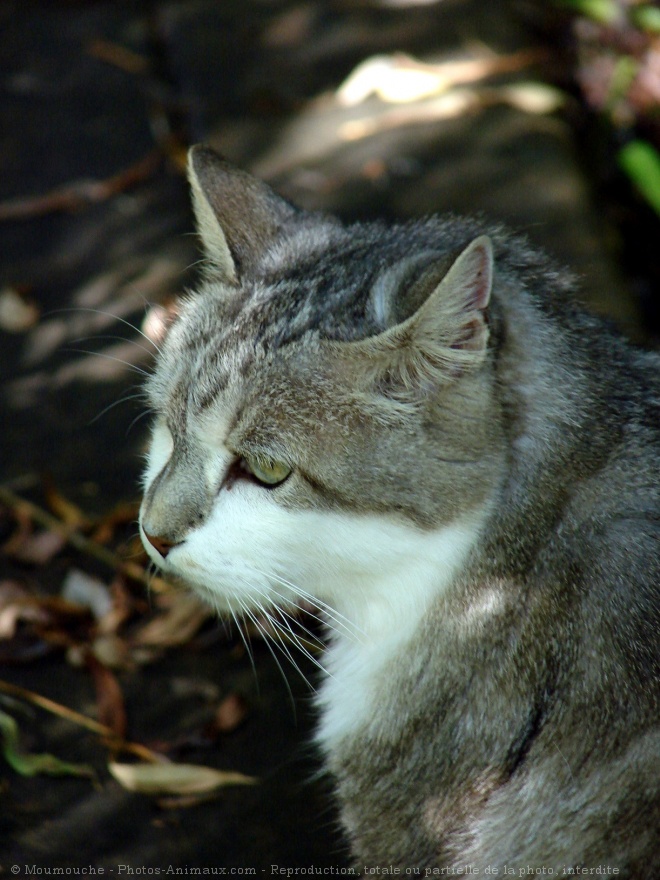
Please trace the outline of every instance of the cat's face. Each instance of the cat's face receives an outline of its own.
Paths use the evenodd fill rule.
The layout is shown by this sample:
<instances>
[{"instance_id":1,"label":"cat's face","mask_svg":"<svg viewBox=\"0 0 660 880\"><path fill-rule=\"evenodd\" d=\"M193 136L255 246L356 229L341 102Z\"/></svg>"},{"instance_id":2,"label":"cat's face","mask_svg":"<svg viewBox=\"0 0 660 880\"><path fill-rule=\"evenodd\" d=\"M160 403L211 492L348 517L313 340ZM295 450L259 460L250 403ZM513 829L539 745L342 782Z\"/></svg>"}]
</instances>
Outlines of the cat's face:
<instances>
[{"instance_id":1,"label":"cat's face","mask_svg":"<svg viewBox=\"0 0 660 880\"><path fill-rule=\"evenodd\" d=\"M146 470L140 522L145 549L165 573L182 578L221 609L238 612L270 605L292 605L304 598L327 604L363 627L378 618L378 605L393 602L387 583L411 592L418 581L459 564L473 541L500 469L501 455L487 359L487 328L483 315L490 293L492 261L488 240L478 238L454 260L397 238L387 246L385 231L366 227L348 230L331 221L300 214L249 177L228 169L206 150L193 155L191 175L201 233L213 265L203 289L184 304L163 345L148 391L156 417Z\"/></svg>"}]
</instances>

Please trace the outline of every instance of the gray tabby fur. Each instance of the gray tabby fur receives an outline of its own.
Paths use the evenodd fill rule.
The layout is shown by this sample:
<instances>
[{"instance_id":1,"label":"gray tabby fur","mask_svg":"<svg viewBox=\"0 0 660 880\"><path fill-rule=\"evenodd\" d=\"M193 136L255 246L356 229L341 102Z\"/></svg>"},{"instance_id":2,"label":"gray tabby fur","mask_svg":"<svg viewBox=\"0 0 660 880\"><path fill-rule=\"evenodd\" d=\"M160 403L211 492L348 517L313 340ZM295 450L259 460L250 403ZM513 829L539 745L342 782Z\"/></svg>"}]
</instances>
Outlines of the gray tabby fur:
<instances>
[{"instance_id":1,"label":"gray tabby fur","mask_svg":"<svg viewBox=\"0 0 660 880\"><path fill-rule=\"evenodd\" d=\"M292 605L312 595L332 629L325 665L331 674L321 688L319 741L336 781L343 822L358 866L430 869L547 869L556 873L605 865L634 880L660 877L660 663L658 653L660 626L660 357L633 348L573 305L573 281L519 238L469 219L437 217L387 226L379 223L344 225L332 217L299 211L203 147L191 152L191 179L199 230L209 259L204 283L184 302L164 344L147 391L157 415L140 523L146 549L167 574L182 577L223 611ZM290 477L274 488L261 487L242 465L252 455L262 455L293 468ZM165 558L148 535L171 546Z\"/></svg>"}]
</instances>

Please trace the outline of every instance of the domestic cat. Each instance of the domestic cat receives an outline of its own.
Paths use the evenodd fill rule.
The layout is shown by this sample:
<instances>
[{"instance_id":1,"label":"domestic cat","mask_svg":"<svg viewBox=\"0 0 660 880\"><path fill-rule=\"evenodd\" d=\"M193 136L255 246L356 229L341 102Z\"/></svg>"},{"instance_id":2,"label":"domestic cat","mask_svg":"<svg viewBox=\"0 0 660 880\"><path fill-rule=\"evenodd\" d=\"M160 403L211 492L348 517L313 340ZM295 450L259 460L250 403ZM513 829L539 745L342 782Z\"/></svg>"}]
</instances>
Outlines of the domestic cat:
<instances>
[{"instance_id":1,"label":"domestic cat","mask_svg":"<svg viewBox=\"0 0 660 880\"><path fill-rule=\"evenodd\" d=\"M573 281L520 238L469 219L434 217L388 225L376 222L345 225L331 216L301 211L203 146L192 149L189 164L196 219L207 258L205 281L184 301L166 336L146 391L156 414L145 477L140 529L149 557L169 575L181 578L222 612L237 613L312 601L329 624L317 739L336 784L343 824L360 870L453 874L608 874L637 879L660 877L660 489L660 357L630 345L573 305Z\"/></svg>"}]
</instances>

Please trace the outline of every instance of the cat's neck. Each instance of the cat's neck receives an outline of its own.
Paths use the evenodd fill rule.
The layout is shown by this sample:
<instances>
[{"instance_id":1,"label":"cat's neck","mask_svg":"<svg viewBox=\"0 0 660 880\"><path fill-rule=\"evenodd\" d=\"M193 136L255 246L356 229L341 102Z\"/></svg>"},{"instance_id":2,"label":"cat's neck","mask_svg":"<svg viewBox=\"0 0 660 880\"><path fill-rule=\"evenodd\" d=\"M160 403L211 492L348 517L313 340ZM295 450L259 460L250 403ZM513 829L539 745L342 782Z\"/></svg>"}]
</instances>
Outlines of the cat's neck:
<instances>
[{"instance_id":1,"label":"cat's neck","mask_svg":"<svg viewBox=\"0 0 660 880\"><path fill-rule=\"evenodd\" d=\"M464 568L476 544L488 511L485 507L459 523L424 533L402 526L410 550L405 566L393 567L376 582L354 583L343 601L334 607L351 622L350 631L329 620L333 632L323 663L327 673L317 699L323 711L317 739L324 751L332 751L343 739L376 717L387 701L388 668L409 649L436 600L446 591Z\"/></svg>"},{"instance_id":2,"label":"cat's neck","mask_svg":"<svg viewBox=\"0 0 660 880\"><path fill-rule=\"evenodd\" d=\"M565 449L574 444L583 417L580 390L581 377L561 339L524 297L507 304L517 315L506 315L507 325L513 325L500 352L498 368L499 410L508 414L507 463L502 473L502 480L478 512L455 523L424 533L409 528L404 535L380 536L384 546L408 544L405 567L381 568L377 582L361 585L354 583L349 591L343 590L335 606L360 629L356 634L334 633L324 663L328 673L318 699L323 712L317 738L325 752L334 752L345 737L386 715L393 664L414 664L415 640L423 637L423 622L437 607L437 599L450 590L469 564L494 575L504 565L511 571L524 569L538 542L528 508L539 490L546 500L540 508L553 516L551 496L563 493L551 463L555 459L564 467ZM467 603L468 615L499 613L496 592L488 592ZM544 346L531 348L530 339L537 339L544 336ZM511 532L504 547L500 539L502 528ZM539 518L538 528L545 533L548 526ZM551 481L544 477L543 468L553 474Z\"/></svg>"}]
</instances>

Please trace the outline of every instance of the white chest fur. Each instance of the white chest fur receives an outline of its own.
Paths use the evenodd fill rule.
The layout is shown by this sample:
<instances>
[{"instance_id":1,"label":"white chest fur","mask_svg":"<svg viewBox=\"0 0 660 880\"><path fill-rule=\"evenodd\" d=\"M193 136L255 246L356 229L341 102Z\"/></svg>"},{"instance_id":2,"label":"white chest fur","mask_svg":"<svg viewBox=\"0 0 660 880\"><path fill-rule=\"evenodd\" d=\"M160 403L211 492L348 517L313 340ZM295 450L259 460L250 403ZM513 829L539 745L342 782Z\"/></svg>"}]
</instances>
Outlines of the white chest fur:
<instances>
[{"instance_id":1,"label":"white chest fur","mask_svg":"<svg viewBox=\"0 0 660 880\"><path fill-rule=\"evenodd\" d=\"M354 636L338 631L327 651L324 664L327 671L318 699L322 712L316 739L327 753L332 752L344 738L350 736L368 723L378 723L379 712L387 710L388 666L397 661L398 656L407 650L416 636L433 600L447 588L463 565L478 534L481 516L472 520L423 535L409 532L406 536L409 564L398 569L368 591L359 621L355 619L355 604L352 617L359 630Z\"/></svg>"}]
</instances>

